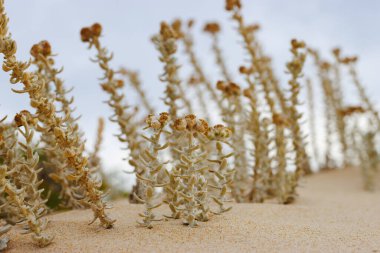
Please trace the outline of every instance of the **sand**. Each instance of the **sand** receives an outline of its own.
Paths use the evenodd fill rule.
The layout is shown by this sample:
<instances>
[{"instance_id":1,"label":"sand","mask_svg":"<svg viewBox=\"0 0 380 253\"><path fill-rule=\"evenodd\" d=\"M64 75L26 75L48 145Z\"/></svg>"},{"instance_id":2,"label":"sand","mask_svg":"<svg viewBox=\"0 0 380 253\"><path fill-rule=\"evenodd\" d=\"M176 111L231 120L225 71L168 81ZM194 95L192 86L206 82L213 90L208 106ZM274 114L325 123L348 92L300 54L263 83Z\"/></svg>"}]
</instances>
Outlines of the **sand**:
<instances>
[{"instance_id":1,"label":"sand","mask_svg":"<svg viewBox=\"0 0 380 253\"><path fill-rule=\"evenodd\" d=\"M29 236L18 234L17 229L13 229L10 235L11 239L8 252L149 252L271 252L380 252L380 192L369 193L362 190L360 173L352 169L341 171L326 172L314 175L304 179L299 190L300 196L296 203L287 206L275 204L233 204L233 210L222 216L214 216L211 221L202 224L197 228L182 226L180 220L172 220L164 222L158 222L152 230L135 226L138 212L142 210L142 205L132 205L123 200L114 203L114 208L109 212L118 220L114 229L108 230L103 229L96 225L87 226L87 222L91 219L91 211L87 210L72 211L50 215L51 222L47 231L56 235L55 242L46 248L40 249L33 245ZM167 208L161 208L160 213L168 213Z\"/></svg>"}]
</instances>

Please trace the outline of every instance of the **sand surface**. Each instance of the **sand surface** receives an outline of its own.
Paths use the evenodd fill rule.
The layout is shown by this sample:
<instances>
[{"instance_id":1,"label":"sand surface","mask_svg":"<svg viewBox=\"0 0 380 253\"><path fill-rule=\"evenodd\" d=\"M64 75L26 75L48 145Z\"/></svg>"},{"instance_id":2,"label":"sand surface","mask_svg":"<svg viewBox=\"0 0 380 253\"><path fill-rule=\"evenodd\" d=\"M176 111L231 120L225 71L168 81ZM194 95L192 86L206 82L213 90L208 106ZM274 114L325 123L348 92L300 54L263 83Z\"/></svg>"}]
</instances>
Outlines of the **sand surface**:
<instances>
[{"instance_id":1,"label":"sand surface","mask_svg":"<svg viewBox=\"0 0 380 253\"><path fill-rule=\"evenodd\" d=\"M362 191L360 173L352 168L344 171L323 172L304 179L299 190L300 197L295 204L285 206L276 204L234 204L232 211L222 216L214 216L211 221L202 224L197 228L182 227L180 220L158 222L152 230L135 226L138 212L142 210L142 205L132 205L125 201L116 202L110 212L117 221L115 228L106 231L97 225L86 225L92 215L90 210L73 211L50 215L51 222L47 231L55 235L54 243L46 248L40 249L33 245L29 235L19 235L17 229L13 229L10 235L11 239L8 252L163 252L285 252L380 252L380 191L370 193ZM166 213L170 212L165 208L161 208L160 213Z\"/></svg>"}]
</instances>

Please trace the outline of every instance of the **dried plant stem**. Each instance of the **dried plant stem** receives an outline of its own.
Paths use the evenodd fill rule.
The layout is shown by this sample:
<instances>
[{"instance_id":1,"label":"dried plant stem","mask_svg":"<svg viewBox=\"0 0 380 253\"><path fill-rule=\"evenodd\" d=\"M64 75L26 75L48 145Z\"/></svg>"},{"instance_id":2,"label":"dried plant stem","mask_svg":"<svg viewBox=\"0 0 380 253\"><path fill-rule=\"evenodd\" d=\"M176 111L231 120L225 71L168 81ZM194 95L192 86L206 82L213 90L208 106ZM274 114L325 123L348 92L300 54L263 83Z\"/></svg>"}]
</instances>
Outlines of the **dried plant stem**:
<instances>
[{"instance_id":1,"label":"dried plant stem","mask_svg":"<svg viewBox=\"0 0 380 253\"><path fill-rule=\"evenodd\" d=\"M357 88L360 98L367 108L368 111L373 115L374 119L376 122L378 131L380 131L380 117L378 112L366 93L364 87L360 81L358 77L357 72L355 68L355 62L351 62L350 64L349 62L349 72L356 88Z\"/></svg>"},{"instance_id":2,"label":"dried plant stem","mask_svg":"<svg viewBox=\"0 0 380 253\"><path fill-rule=\"evenodd\" d=\"M44 189L38 189L43 180L38 181L38 173L42 170L36 168L38 163L39 156L33 149L32 144L34 133L30 128L28 122L34 124L35 122L28 111L23 111L15 116L15 122L18 128L18 132L23 136L25 142L18 141L19 154L14 159L12 163L0 165L0 186L1 192L6 192L6 204L16 207L17 215L22 221L26 221L25 233L33 233L32 239L41 247L44 247L51 243L53 236L44 235L43 231L47 224L47 220L41 217L46 214L47 210L45 205L46 201L40 196ZM9 147L13 150L13 154L16 154L16 144ZM7 167L11 164L12 168Z\"/></svg>"},{"instance_id":3,"label":"dried plant stem","mask_svg":"<svg viewBox=\"0 0 380 253\"><path fill-rule=\"evenodd\" d=\"M291 50L293 57L292 61L287 63L287 69L292 78L288 81L291 93L289 100L290 104L289 111L289 118L291 126L291 130L293 138L293 144L294 150L296 154L296 159L295 163L296 167L296 176L298 177L307 172L310 167L307 167L308 162L308 158L304 148L305 147L304 142L305 137L303 136L299 120L302 118L302 113L298 112L298 107L300 104L299 100L300 84L298 80L302 75L302 70L306 56L306 53L300 51L305 48L304 42L300 42L296 40L292 40L291 43L292 47Z\"/></svg>"},{"instance_id":4,"label":"dried plant stem","mask_svg":"<svg viewBox=\"0 0 380 253\"><path fill-rule=\"evenodd\" d=\"M217 95L216 91L212 84L208 79L205 74L203 69L199 62L194 50L194 43L191 32L191 28L193 24L192 20L188 22L188 30L184 32L181 29L181 25L179 20L177 20L177 27L175 23L172 25L174 26L179 38L183 42L185 49L185 51L189 58L191 66L192 66L195 74L200 83L202 83L210 93L212 100L214 100L217 104L219 108L221 108L221 104L220 100Z\"/></svg>"},{"instance_id":5,"label":"dried plant stem","mask_svg":"<svg viewBox=\"0 0 380 253\"><path fill-rule=\"evenodd\" d=\"M148 146L140 155L140 161L139 159L140 166L144 171L141 175L137 174L138 179L144 185L145 193L144 197L142 198L135 196L139 201L145 204L145 208L144 212L139 214L143 221L138 221L139 224L148 228L153 228L152 222L162 220L157 218L153 211L155 209L162 205L162 202L153 190L157 187L163 187L167 185L166 183L160 184L159 180L159 176L162 172L167 162L160 162L159 153L169 147L169 143L161 144L161 138L163 134L169 132L164 129L169 122L169 117L168 113L162 113L158 116L150 115L146 118L147 127L144 129L149 129L154 133L149 137L144 135L143 138L148 142Z\"/></svg>"},{"instance_id":6,"label":"dried plant stem","mask_svg":"<svg viewBox=\"0 0 380 253\"><path fill-rule=\"evenodd\" d=\"M87 166L87 159L83 154L84 148L84 144L74 136L70 127L65 128L63 124L63 119L58 116L55 111L55 107L52 101L48 98L42 96L41 91L45 86L44 82L39 79L34 73L26 71L30 64L25 62L18 62L15 57L16 49L16 42L13 40L8 32L8 19L4 11L4 1L0 0L0 51L4 56L3 70L7 72L11 71L11 78L10 80L12 84L19 83L23 84L23 90L12 90L17 93L28 93L31 101L31 106L36 109L36 114L38 119L44 126L46 132L54 131L57 145L65 154L69 167L72 167L75 171L71 178L78 181L80 185L86 193L86 201L90 204L94 214L94 220L99 219L104 226L108 228L112 227L114 220L110 219L105 213L106 204L103 199L103 194L98 188L101 183L92 179Z\"/></svg>"},{"instance_id":7,"label":"dried plant stem","mask_svg":"<svg viewBox=\"0 0 380 253\"><path fill-rule=\"evenodd\" d=\"M280 203L289 203L288 197L287 184L288 186L287 177L287 170L286 172L287 164L287 151L286 147L285 128L287 123L283 116L279 115L274 115L274 122L277 126L275 135L276 151L277 152L276 157L277 167L276 180L276 184L277 198Z\"/></svg>"},{"instance_id":8,"label":"dried plant stem","mask_svg":"<svg viewBox=\"0 0 380 253\"><path fill-rule=\"evenodd\" d=\"M92 169L93 167L93 174L97 176L101 176L103 184L103 185L107 185L107 181L105 183L106 177L101 167L102 167L100 155L101 146L103 142L104 128L105 123L104 118L100 117L98 120L98 124L96 138L94 149L91 153L89 157L89 164Z\"/></svg>"},{"instance_id":9,"label":"dried plant stem","mask_svg":"<svg viewBox=\"0 0 380 253\"><path fill-rule=\"evenodd\" d=\"M207 23L204 28L204 31L210 34L212 39L212 51L214 52L215 58L216 63L220 70L222 74L222 78L226 81L232 81L232 79L227 67L219 44L220 44L219 38L220 26L218 23Z\"/></svg>"},{"instance_id":10,"label":"dried plant stem","mask_svg":"<svg viewBox=\"0 0 380 253\"><path fill-rule=\"evenodd\" d=\"M222 108L222 116L224 121L233 134L231 138L231 141L235 151L234 161L235 171L236 169L233 190L233 196L237 202L242 202L246 201L248 193L247 193L249 181L248 168L248 164L246 155L245 140L244 136L245 136L246 123L241 100L241 91L240 86L232 82L227 83L220 81L217 83L217 87L222 93L223 98L221 101L226 103Z\"/></svg>"},{"instance_id":11,"label":"dried plant stem","mask_svg":"<svg viewBox=\"0 0 380 253\"><path fill-rule=\"evenodd\" d=\"M246 80L249 85L248 89L244 90L243 94L249 99L250 110L249 125L249 133L252 135L254 151L254 155L253 180L253 184L252 189L248 197L250 202L262 202L263 198L259 193L259 182L263 176L261 171L263 168L263 160L265 156L264 151L266 143L263 143L263 135L262 131L260 127L260 119L261 113L258 109L258 105L256 89L256 85L250 78L249 72L245 76Z\"/></svg>"},{"instance_id":12,"label":"dried plant stem","mask_svg":"<svg viewBox=\"0 0 380 253\"><path fill-rule=\"evenodd\" d=\"M317 144L316 120L315 105L313 88L312 83L310 79L307 79L306 82L308 103L309 115L310 136L311 140L312 151L314 155L314 158L318 165L319 161L319 150Z\"/></svg>"},{"instance_id":13,"label":"dried plant stem","mask_svg":"<svg viewBox=\"0 0 380 253\"><path fill-rule=\"evenodd\" d=\"M37 76L45 82L45 96L50 98L52 102L57 101L61 106L61 110L68 125L72 127L71 131L73 136L77 136L83 143L83 133L80 132L78 123L77 122L79 118L74 118L72 114L75 110L71 106L74 101L74 97L68 98L67 95L70 91L64 87L63 80L59 78L58 74L62 72L63 68L57 70L54 66L54 55L52 52L49 42L45 41L41 41L41 42L32 46L31 51L32 56L34 57L33 62L34 65L38 66ZM42 130L41 140L45 145L44 153L49 159L45 162L48 168L54 169L49 173L49 177L61 186L61 191L59 196L62 201L59 205L69 208L82 208L87 205L80 200L84 198L83 194L79 188L77 182L68 180L68 176L71 172L67 164L64 152L57 147L55 139L54 132L43 132L44 129L39 129ZM55 88L55 92L50 88L50 83L54 84Z\"/></svg>"},{"instance_id":14,"label":"dried plant stem","mask_svg":"<svg viewBox=\"0 0 380 253\"><path fill-rule=\"evenodd\" d=\"M152 38L152 40L160 54L159 60L164 63L164 72L160 78L160 80L166 84L164 103L169 107L169 114L171 118L178 118L178 109L177 100L182 99L180 89L181 81L179 80L178 73L179 66L176 62L175 54L177 50L176 39L175 33L172 29L166 22L161 23L160 33Z\"/></svg>"},{"instance_id":15,"label":"dried plant stem","mask_svg":"<svg viewBox=\"0 0 380 253\"><path fill-rule=\"evenodd\" d=\"M127 78L128 78L130 84L135 90L138 94L143 105L149 114L154 114L154 110L155 111L152 105L149 101L146 95L146 93L143 89L140 81L138 72L134 71L131 71L124 68L122 68L118 71Z\"/></svg>"},{"instance_id":16,"label":"dried plant stem","mask_svg":"<svg viewBox=\"0 0 380 253\"><path fill-rule=\"evenodd\" d=\"M135 112L128 111L129 106L127 104L124 99L124 95L119 91L124 85L124 81L115 78L116 71L113 70L110 66L110 62L113 58L113 54L110 54L106 48L101 46L100 39L102 29L101 24L96 23L89 27L82 28L81 33L81 38L83 42L89 43L89 48L95 47L97 54L94 60L104 72L101 85L102 88L109 96L107 103L115 113L109 118L111 122L116 122L119 126L120 132L117 136L121 142L127 143L130 153L129 164L133 166L135 173L142 173L136 162L138 159L141 148L140 145L141 143L137 133L137 123L134 118ZM137 201L134 197L136 193L138 197L142 197L144 191L138 181L137 181L130 196L130 201L136 203Z\"/></svg>"}]
</instances>

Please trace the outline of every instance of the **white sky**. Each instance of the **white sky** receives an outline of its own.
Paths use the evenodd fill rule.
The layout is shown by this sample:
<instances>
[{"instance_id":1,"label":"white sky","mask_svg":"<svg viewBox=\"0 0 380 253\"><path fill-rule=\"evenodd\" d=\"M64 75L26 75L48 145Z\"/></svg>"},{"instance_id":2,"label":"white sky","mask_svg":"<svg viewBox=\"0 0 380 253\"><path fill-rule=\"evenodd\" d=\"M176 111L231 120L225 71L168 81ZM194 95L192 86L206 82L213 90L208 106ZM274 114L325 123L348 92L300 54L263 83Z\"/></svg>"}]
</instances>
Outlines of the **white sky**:
<instances>
[{"instance_id":1,"label":"white sky","mask_svg":"<svg viewBox=\"0 0 380 253\"><path fill-rule=\"evenodd\" d=\"M103 102L107 97L100 89L97 78L101 76L101 72L96 65L89 61L89 57L94 55L93 51L89 52L79 38L79 29L95 22L103 23L104 33L103 42L115 55L113 66L118 67L122 65L139 71L149 98L161 110L165 110L159 99L164 87L158 80L158 76L162 71L162 67L157 58L157 53L149 38L158 31L160 21L165 20L170 21L177 17L185 19L193 17L196 21L196 49L200 60L213 81L218 80L218 73L215 69L210 49L210 38L201 32L204 22L216 20L222 23L223 29L221 41L228 64L235 75L237 67L241 65L244 59L243 52L238 43L240 39L234 29L235 25L229 20L230 15L224 9L224 0L74 0L22 0L14 1L6 0L6 9L10 18L10 29L18 44L18 57L26 61L29 57L29 49L33 44L45 39L51 42L54 52L58 53L57 64L65 67L62 77L68 87L75 86L73 93L76 101L77 112L81 114L80 126L86 133L88 144L92 145L96 129L97 117L110 115L110 110ZM319 49L324 55L329 57L331 48L338 45L343 47L343 53L360 55L359 70L361 79L367 87L372 100L378 104L380 89L378 83L379 78L380 42L380 1L372 0L255 0L243 0L245 18L248 22L258 21L263 28L259 35L267 53L274 58L275 69L284 83L284 64L289 58L289 41L293 38L303 39L310 45ZM16 95L11 92L7 74L0 72L0 115L12 115L28 106L28 99L26 95ZM117 132L117 127L107 121L104 147L102 154L106 168L122 170L126 164L120 160L124 152L119 150L120 145L112 134ZM356 94L353 88L345 86L348 103L353 102ZM136 97L129 89L126 93L131 105L136 102ZM187 58L181 56L180 63L186 63Z\"/></svg>"}]
</instances>

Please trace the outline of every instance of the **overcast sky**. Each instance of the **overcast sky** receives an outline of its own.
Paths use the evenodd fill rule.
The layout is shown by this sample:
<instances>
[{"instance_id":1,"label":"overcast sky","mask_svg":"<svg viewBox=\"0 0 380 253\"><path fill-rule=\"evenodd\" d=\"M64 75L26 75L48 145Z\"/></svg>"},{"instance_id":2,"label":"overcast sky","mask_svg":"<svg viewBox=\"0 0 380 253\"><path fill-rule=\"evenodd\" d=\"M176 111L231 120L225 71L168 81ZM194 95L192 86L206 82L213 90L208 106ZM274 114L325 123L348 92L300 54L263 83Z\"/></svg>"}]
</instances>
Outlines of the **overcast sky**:
<instances>
[{"instance_id":1,"label":"overcast sky","mask_svg":"<svg viewBox=\"0 0 380 253\"><path fill-rule=\"evenodd\" d=\"M177 17L196 19L196 49L200 60L213 81L219 79L210 52L210 39L200 31L204 22L216 20L222 23L223 32L221 42L231 72L237 77L236 69L244 60L243 52L238 43L240 39L236 33L235 24L231 22L229 13L224 10L224 0L70 0L20 0L14 1L6 0L6 8L10 21L10 31L18 43L18 57L26 61L29 57L29 49L33 44L45 39L51 42L54 52L58 53L57 64L66 68L61 75L68 87L75 86L73 93L76 100L77 112L83 115L80 121L81 128L85 131L89 146L92 147L98 117L110 115L110 110L103 102L107 97L100 89L97 78L101 76L101 72L96 65L89 61L89 57L94 55L94 51L88 51L79 38L79 28L98 22L103 23L104 32L103 43L116 54L113 63L114 67L124 66L139 71L149 98L156 107L165 110L159 98L164 87L158 80L158 76L162 71L162 67L157 58L157 53L150 40L151 36L158 31L160 21L165 20L170 21ZM360 55L359 70L360 78L367 87L372 100L378 105L380 88L379 83L380 35L380 1L372 0L307 0L243 0L244 14L248 22L259 22L263 29L259 32L259 37L267 53L274 58L275 69L284 83L284 64L289 58L289 41L293 38L303 39L311 46L319 49L324 56L329 57L331 48L340 45L344 53ZM12 115L28 106L28 99L26 95L16 95L11 92L7 74L0 72L0 115ZM121 169L126 164L121 161L124 152L119 150L120 145L112 134L117 132L117 128L107 121L104 147L102 154L106 169ZM354 88L344 86L348 94L347 103L353 102L355 98ZM131 90L127 90L127 96L131 104L136 104L136 97ZM181 63L186 64L186 58L181 57Z\"/></svg>"}]
</instances>

